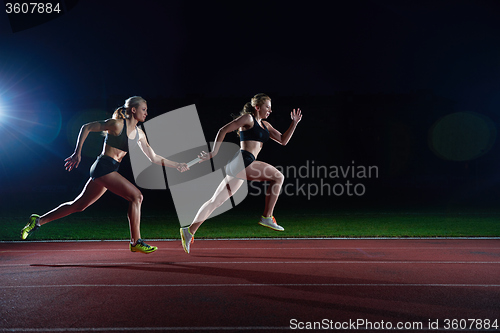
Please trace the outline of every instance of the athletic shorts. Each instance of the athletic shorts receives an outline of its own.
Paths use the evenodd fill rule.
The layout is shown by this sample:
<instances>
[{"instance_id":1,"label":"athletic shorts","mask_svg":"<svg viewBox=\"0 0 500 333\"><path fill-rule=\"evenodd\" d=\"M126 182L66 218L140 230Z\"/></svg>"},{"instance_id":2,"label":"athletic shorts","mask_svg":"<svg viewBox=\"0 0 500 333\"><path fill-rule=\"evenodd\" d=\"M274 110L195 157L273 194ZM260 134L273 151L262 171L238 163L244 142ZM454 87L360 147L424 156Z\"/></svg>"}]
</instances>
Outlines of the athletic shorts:
<instances>
[{"instance_id":1,"label":"athletic shorts","mask_svg":"<svg viewBox=\"0 0 500 333\"><path fill-rule=\"evenodd\" d=\"M112 172L118 171L120 164L121 163L106 155L99 155L90 170L90 177L94 180L97 178L101 177Z\"/></svg>"},{"instance_id":2,"label":"athletic shorts","mask_svg":"<svg viewBox=\"0 0 500 333\"><path fill-rule=\"evenodd\" d=\"M232 177L236 177L236 175L247 167L254 161L256 160L254 155L251 153L245 150L241 150L235 154L230 162L227 164L226 169L226 173ZM241 152L242 159L238 159L238 154Z\"/></svg>"}]
</instances>

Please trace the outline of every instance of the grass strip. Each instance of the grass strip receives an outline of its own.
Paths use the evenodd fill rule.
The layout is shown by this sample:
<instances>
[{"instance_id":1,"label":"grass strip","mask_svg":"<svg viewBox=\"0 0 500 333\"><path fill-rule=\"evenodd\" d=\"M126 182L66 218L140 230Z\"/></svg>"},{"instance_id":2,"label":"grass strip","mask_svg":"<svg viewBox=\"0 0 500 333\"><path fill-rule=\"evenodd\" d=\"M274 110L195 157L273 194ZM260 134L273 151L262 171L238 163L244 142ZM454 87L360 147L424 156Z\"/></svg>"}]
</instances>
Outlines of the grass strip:
<instances>
[{"instance_id":1,"label":"grass strip","mask_svg":"<svg viewBox=\"0 0 500 333\"><path fill-rule=\"evenodd\" d=\"M277 218L278 223L285 228L284 232L273 231L257 224L259 216L254 214L229 212L208 220L204 223L196 234L196 238L254 238L295 237L299 238L314 237L496 237L500 236L500 213L466 213L458 214L436 213L412 213L390 212L342 213L338 212L315 214L297 212L293 214L280 214ZM107 213L107 216L79 213L45 225L32 235L29 240L125 240L130 238L127 216ZM175 214L153 214L142 217L141 230L143 239L179 239L179 224ZM27 222L29 214L25 216L0 217L0 241L20 241L20 231Z\"/></svg>"}]
</instances>

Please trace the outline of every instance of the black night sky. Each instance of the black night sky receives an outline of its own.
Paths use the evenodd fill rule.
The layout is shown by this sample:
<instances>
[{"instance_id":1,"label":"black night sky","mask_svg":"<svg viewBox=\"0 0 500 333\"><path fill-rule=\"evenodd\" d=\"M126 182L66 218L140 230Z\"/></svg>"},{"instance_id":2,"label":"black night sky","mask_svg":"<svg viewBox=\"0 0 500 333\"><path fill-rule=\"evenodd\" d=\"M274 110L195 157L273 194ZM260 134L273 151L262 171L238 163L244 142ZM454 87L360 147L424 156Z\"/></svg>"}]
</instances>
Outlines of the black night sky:
<instances>
[{"instance_id":1,"label":"black night sky","mask_svg":"<svg viewBox=\"0 0 500 333\"><path fill-rule=\"evenodd\" d=\"M100 151L102 137L89 138L84 151L85 159L76 172L67 174L62 161L72 153L79 127L86 122L109 118L112 111L131 95L142 95L148 102L149 118L189 104L196 104L207 141L213 140L218 129L230 120L255 93L264 92L271 96L274 112L268 121L283 132L289 127L289 111L300 106L304 115L290 143L285 148L269 142L258 158L275 165L303 165L308 162L328 166L378 166L378 178L355 180L366 186L364 197L324 196L309 200L303 197L280 199L280 204L304 203L333 206L338 202L356 207L382 204L389 208L408 207L453 206L481 209L487 205L494 206L500 193L498 128L500 118L500 1L407 1L383 0L315 2L141 1L86 1L64 1L65 14L48 22L15 33L6 13L0 13L0 190L3 211L11 198L16 206L19 198L57 197L57 202L75 197L88 177L88 169ZM124 161L123 174L132 176Z\"/></svg>"}]
</instances>

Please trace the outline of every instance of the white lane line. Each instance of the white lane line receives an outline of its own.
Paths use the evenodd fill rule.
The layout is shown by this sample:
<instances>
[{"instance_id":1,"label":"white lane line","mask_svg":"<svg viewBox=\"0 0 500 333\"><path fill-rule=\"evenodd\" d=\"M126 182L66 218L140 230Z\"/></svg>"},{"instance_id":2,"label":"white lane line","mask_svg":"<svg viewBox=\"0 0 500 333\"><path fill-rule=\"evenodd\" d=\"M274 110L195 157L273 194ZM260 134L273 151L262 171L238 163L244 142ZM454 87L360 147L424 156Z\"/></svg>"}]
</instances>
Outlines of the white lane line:
<instances>
[{"instance_id":1,"label":"white lane line","mask_svg":"<svg viewBox=\"0 0 500 333\"><path fill-rule=\"evenodd\" d=\"M307 250L356 250L360 249L365 250L404 250L408 251L423 250L486 250L491 251L496 250L500 250L500 247L448 247L444 246L438 247L417 247L413 246L403 247L361 247L356 247L264 247L252 247L242 248L242 247L196 248L196 251L206 251L215 250L219 251L251 250L271 250L275 251L282 250L298 250L302 251ZM0 250L0 253L24 253L53 252L100 252L104 251L108 252L113 251L125 251L129 252L130 250L126 248L100 248L98 249L44 249L22 250ZM165 248L161 247L157 251L183 251L182 247L172 248Z\"/></svg>"},{"instance_id":2,"label":"white lane line","mask_svg":"<svg viewBox=\"0 0 500 333\"><path fill-rule=\"evenodd\" d=\"M257 237L247 238L243 237L239 238L198 238L198 240L209 241L281 241L285 240L296 241L315 240L313 241L336 240L392 240L399 241L428 240L436 241L447 240L498 240L500 237L496 236L474 236L452 237L420 237L416 236L400 237L395 236L393 237L329 237L327 236L323 237L320 236L316 237L271 237L261 238ZM126 239L108 239L104 240L28 240L20 240L0 241L0 244L5 243L83 243L120 242L127 242ZM145 241L166 242L176 242L181 240L177 238L172 239L170 238L162 239L151 239L149 238Z\"/></svg>"},{"instance_id":3,"label":"white lane line","mask_svg":"<svg viewBox=\"0 0 500 333\"><path fill-rule=\"evenodd\" d=\"M42 288L170 288L219 287L295 287L476 287L487 288L489 287L496 288L500 287L500 284L437 284L433 283L427 284L421 284L413 283L403 284L399 283L393 284L362 283L356 284L345 283L317 284L312 283L308 284L290 283L281 283L277 284L273 283L265 284L267 283L236 283L234 284L150 284L146 285L128 284L73 284L63 285L59 284L55 285L35 285L13 286L0 286L0 289L19 289Z\"/></svg>"}]
</instances>

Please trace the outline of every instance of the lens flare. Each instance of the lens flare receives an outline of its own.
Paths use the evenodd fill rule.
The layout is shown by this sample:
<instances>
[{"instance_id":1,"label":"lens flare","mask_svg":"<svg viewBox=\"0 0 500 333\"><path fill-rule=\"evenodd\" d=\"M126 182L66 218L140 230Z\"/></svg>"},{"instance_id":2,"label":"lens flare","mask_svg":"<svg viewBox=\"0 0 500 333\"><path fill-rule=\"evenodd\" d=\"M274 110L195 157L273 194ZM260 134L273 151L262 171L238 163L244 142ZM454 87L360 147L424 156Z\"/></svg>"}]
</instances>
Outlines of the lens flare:
<instances>
[{"instance_id":1,"label":"lens flare","mask_svg":"<svg viewBox=\"0 0 500 333\"><path fill-rule=\"evenodd\" d=\"M496 129L491 119L479 113L467 112L457 112L443 117L434 123L429 132L429 145L433 152L439 157L446 160L461 161L473 160L485 154L492 148L496 138Z\"/></svg>"}]
</instances>

